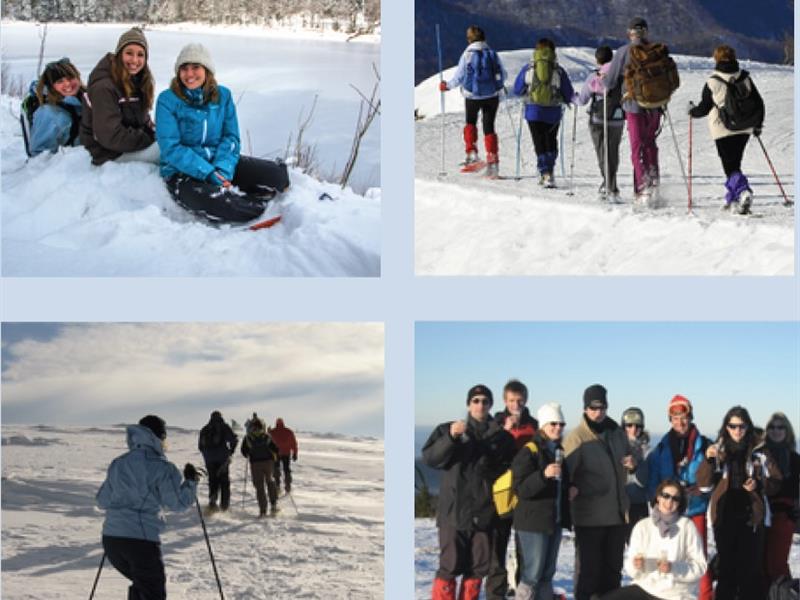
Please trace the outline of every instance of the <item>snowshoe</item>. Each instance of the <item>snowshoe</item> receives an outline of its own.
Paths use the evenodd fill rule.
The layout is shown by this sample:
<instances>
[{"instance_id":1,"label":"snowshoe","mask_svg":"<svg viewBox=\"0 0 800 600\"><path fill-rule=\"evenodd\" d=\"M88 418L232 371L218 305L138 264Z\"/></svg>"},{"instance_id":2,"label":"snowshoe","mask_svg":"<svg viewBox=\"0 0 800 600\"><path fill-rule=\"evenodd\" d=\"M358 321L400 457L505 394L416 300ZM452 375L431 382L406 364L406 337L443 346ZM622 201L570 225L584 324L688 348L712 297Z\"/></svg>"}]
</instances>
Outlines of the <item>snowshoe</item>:
<instances>
[{"instance_id":1,"label":"snowshoe","mask_svg":"<svg viewBox=\"0 0 800 600\"><path fill-rule=\"evenodd\" d=\"M489 179L499 179L499 164L495 162L496 163L491 163L486 166L485 177Z\"/></svg>"},{"instance_id":2,"label":"snowshoe","mask_svg":"<svg viewBox=\"0 0 800 600\"><path fill-rule=\"evenodd\" d=\"M738 212L740 215L744 215L751 214L752 197L752 192L746 189L741 195L739 204L740 204Z\"/></svg>"},{"instance_id":3,"label":"snowshoe","mask_svg":"<svg viewBox=\"0 0 800 600\"><path fill-rule=\"evenodd\" d=\"M486 162L482 160L478 159L468 163L464 163L461 169L461 173L474 173L478 172L482 170L486 167Z\"/></svg>"},{"instance_id":4,"label":"snowshoe","mask_svg":"<svg viewBox=\"0 0 800 600\"><path fill-rule=\"evenodd\" d=\"M543 182L542 185L547 189L552 189L556 188L556 185L553 173L544 173L541 178Z\"/></svg>"},{"instance_id":5,"label":"snowshoe","mask_svg":"<svg viewBox=\"0 0 800 600\"><path fill-rule=\"evenodd\" d=\"M608 202L614 204L621 204L622 200L620 195L618 191L614 191L616 192L611 192L608 197Z\"/></svg>"}]
</instances>

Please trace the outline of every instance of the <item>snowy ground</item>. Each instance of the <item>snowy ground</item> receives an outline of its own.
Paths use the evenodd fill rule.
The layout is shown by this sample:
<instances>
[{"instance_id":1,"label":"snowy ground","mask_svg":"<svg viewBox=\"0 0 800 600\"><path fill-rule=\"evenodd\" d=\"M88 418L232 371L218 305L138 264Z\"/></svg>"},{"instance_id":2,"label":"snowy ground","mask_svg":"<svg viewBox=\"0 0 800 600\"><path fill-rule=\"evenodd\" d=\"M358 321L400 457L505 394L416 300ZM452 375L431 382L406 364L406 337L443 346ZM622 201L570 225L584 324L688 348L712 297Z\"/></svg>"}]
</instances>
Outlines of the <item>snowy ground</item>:
<instances>
[{"instance_id":1,"label":"snowy ground","mask_svg":"<svg viewBox=\"0 0 800 600\"><path fill-rule=\"evenodd\" d=\"M438 565L438 538L434 519L415 519L415 600L427 600L430 596L431 585ZM560 549L554 585L563 589L570 600L574 598L573 591L574 554L575 550L573 533L565 530ZM792 572L795 577L800 573L800 535L795 535L790 557L790 565ZM509 545L508 561L512 565L514 544L513 539ZM713 533L710 533L709 550L713 556ZM480 599L486 598L482 591Z\"/></svg>"},{"instance_id":2,"label":"snowy ground","mask_svg":"<svg viewBox=\"0 0 800 600\"><path fill-rule=\"evenodd\" d=\"M416 273L428 275L733 275L790 275L794 273L794 209L782 207L782 197L756 139L747 146L743 166L755 193L754 216L743 217L719 211L724 199L724 175L705 119L693 121L693 216L687 216L687 193L669 127L666 123L658 140L662 178L661 197L664 205L656 209L642 209L632 206L632 173L627 136L621 144L619 180L624 204L608 206L598 201L599 171L587 126L586 107L578 107L573 196L567 195L568 177L561 177L561 157L565 173L569 174L573 112L566 112L562 154L556 167L557 190L543 190L537 186L535 155L527 127L524 123L521 140L521 179L515 179L516 134L522 106L519 98L502 103L495 122L500 144L501 180L489 181L478 175L459 174L458 165L463 157L462 135L464 102L458 89L446 93L446 114L441 118L437 75L421 83L415 90L415 108L422 119L416 122L416 178L415 183ZM767 105L767 120L762 138L788 195L794 197L793 68L744 61L742 66L751 71ZM688 140L687 103L700 100L701 89L714 64L708 58L676 56L682 83L669 106L683 161L686 167ZM557 55L578 90L594 64L593 50L584 48L560 48ZM511 81L530 58L530 49L500 53ZM441 177L441 130L445 123L445 175ZM453 68L445 70L445 78L452 76Z\"/></svg>"},{"instance_id":3,"label":"snowy ground","mask_svg":"<svg viewBox=\"0 0 800 600\"><path fill-rule=\"evenodd\" d=\"M81 148L67 149L54 155L42 155L26 162L18 120L20 100L4 96L0 98L0 154L2 165L2 198L3 276L378 276L380 272L380 122L374 122L365 139L352 181L364 194L319 181L293 168L291 189L271 203L264 218L280 215L283 220L273 228L254 232L210 228L174 205L154 165L109 163L98 168L90 165L88 154ZM159 91L168 85L177 51L186 43L201 41L211 49L222 83L231 89L237 101L243 153L269 157L282 155L289 133L296 131L299 114L310 109L314 93L322 94L306 138L316 145L322 172L339 173L347 157L360 99L349 83L369 94L373 78L371 65L379 60L378 45L304 40L279 40L236 33L211 35L182 30L150 32L151 64ZM124 28L120 26L58 25L48 33L48 54L69 54L85 76ZM10 78L23 73L27 82L35 71L38 42L33 24L3 23L3 62Z\"/></svg>"},{"instance_id":4,"label":"snowy ground","mask_svg":"<svg viewBox=\"0 0 800 600\"><path fill-rule=\"evenodd\" d=\"M257 506L252 487L247 487L245 509L241 505L244 461L238 450L231 468L232 488L232 511L206 520L226 598L344 598L360 600L384 598L383 441L371 439L307 433L299 435L300 459L294 466L293 496L299 515L286 496L279 498L280 513L275 519L257 520ZM100 542L103 513L94 507L94 498L111 460L125 451L125 435L122 427L90 428L4 425L2 429L2 595L17 600L72 599L88 596L102 555ZM219 597L196 509L181 513L167 513L167 529L162 538L169 597L196 600ZM196 447L197 431L169 429L169 459L181 466L187 461L203 464ZM100 599L125 597L126 580L106 564L95 596ZM208 488L201 482L199 497L203 503Z\"/></svg>"}]
</instances>

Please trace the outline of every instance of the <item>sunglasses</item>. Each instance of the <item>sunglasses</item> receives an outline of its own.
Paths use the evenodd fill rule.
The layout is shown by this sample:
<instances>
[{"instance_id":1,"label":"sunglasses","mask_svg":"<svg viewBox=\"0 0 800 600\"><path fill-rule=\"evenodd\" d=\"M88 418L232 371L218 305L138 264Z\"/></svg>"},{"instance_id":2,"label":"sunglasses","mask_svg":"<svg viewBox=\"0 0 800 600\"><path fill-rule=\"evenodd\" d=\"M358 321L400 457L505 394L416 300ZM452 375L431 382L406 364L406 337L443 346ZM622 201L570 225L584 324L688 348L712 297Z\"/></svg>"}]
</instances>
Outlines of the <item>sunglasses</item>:
<instances>
[{"instance_id":1,"label":"sunglasses","mask_svg":"<svg viewBox=\"0 0 800 600\"><path fill-rule=\"evenodd\" d=\"M734 424L728 423L726 428L733 430L745 430L747 429L747 425L743 423L741 424Z\"/></svg>"},{"instance_id":2,"label":"sunglasses","mask_svg":"<svg viewBox=\"0 0 800 600\"><path fill-rule=\"evenodd\" d=\"M591 411L605 411L607 408L607 406L590 406L586 408Z\"/></svg>"},{"instance_id":3,"label":"sunglasses","mask_svg":"<svg viewBox=\"0 0 800 600\"><path fill-rule=\"evenodd\" d=\"M767 428L767 430L777 430L781 431L786 429L784 425L769 425Z\"/></svg>"},{"instance_id":4,"label":"sunglasses","mask_svg":"<svg viewBox=\"0 0 800 600\"><path fill-rule=\"evenodd\" d=\"M561 427L561 428L565 427L566 423L562 422L549 422L548 425L556 427Z\"/></svg>"},{"instance_id":5,"label":"sunglasses","mask_svg":"<svg viewBox=\"0 0 800 600\"><path fill-rule=\"evenodd\" d=\"M639 424L627 423L626 425L625 423L625 428L636 428L640 429L643 427Z\"/></svg>"},{"instance_id":6,"label":"sunglasses","mask_svg":"<svg viewBox=\"0 0 800 600\"><path fill-rule=\"evenodd\" d=\"M483 397L475 397L471 399L471 403L473 404L477 404L490 405L491 401L487 398Z\"/></svg>"},{"instance_id":7,"label":"sunglasses","mask_svg":"<svg viewBox=\"0 0 800 600\"><path fill-rule=\"evenodd\" d=\"M667 500L671 500L677 503L681 502L680 501L680 496L675 496L668 493L662 491L659 495L662 499Z\"/></svg>"}]
</instances>

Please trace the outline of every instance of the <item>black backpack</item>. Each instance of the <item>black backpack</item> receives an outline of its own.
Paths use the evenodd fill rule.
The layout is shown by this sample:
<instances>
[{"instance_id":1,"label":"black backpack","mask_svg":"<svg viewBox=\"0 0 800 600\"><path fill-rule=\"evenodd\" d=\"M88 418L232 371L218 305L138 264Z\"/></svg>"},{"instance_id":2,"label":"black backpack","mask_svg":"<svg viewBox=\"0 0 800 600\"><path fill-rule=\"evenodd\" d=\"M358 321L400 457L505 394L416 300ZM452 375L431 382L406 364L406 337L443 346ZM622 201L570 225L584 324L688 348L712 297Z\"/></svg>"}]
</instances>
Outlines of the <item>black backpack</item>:
<instances>
[{"instance_id":1,"label":"black backpack","mask_svg":"<svg viewBox=\"0 0 800 600\"><path fill-rule=\"evenodd\" d=\"M270 436L266 433L262 435L248 435L248 443L250 447L250 458L252 461L267 460L275 460L275 455L273 449L274 445Z\"/></svg>"},{"instance_id":2,"label":"black backpack","mask_svg":"<svg viewBox=\"0 0 800 600\"><path fill-rule=\"evenodd\" d=\"M625 114L622 108L622 85L619 81L616 86L608 91L605 97L608 105L605 109L606 111L606 118L608 122L619 122L625 120ZM604 100L602 94L593 93L587 113L598 122L603 122Z\"/></svg>"},{"instance_id":3,"label":"black backpack","mask_svg":"<svg viewBox=\"0 0 800 600\"><path fill-rule=\"evenodd\" d=\"M29 157L32 156L30 144L30 139L34 113L41 105L38 97L34 92L29 92L23 99L21 105L20 122L26 153ZM61 102L57 103L57 105L68 112L71 118L71 123L70 132L67 145L72 146L79 133L80 117L75 107Z\"/></svg>"},{"instance_id":4,"label":"black backpack","mask_svg":"<svg viewBox=\"0 0 800 600\"><path fill-rule=\"evenodd\" d=\"M731 131L741 131L753 127L759 127L763 124L765 113L765 108L763 100L755 85L746 70L742 70L741 74L735 81L731 82L717 75L711 77L727 85L723 106L718 107L720 118L725 128Z\"/></svg>"}]
</instances>

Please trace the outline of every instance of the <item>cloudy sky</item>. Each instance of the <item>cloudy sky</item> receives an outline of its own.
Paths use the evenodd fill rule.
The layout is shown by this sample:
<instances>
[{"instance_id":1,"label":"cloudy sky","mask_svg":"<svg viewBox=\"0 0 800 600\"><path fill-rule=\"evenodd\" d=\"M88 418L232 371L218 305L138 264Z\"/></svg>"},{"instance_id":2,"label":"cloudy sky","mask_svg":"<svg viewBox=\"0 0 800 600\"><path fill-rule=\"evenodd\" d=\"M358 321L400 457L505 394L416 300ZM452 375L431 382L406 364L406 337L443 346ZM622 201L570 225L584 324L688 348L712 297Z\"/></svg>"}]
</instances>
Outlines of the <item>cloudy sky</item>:
<instances>
[{"instance_id":1,"label":"cloudy sky","mask_svg":"<svg viewBox=\"0 0 800 600\"><path fill-rule=\"evenodd\" d=\"M146 323L3 323L2 328L2 423L49 424L110 424L134 422L149 412L163 416L171 426L198 427L207 422L211 410L220 410L227 420L243 421L254 411L271 422L281 416L289 427L302 430L383 437L384 334L382 324L362 323Z\"/></svg>"}]
</instances>

